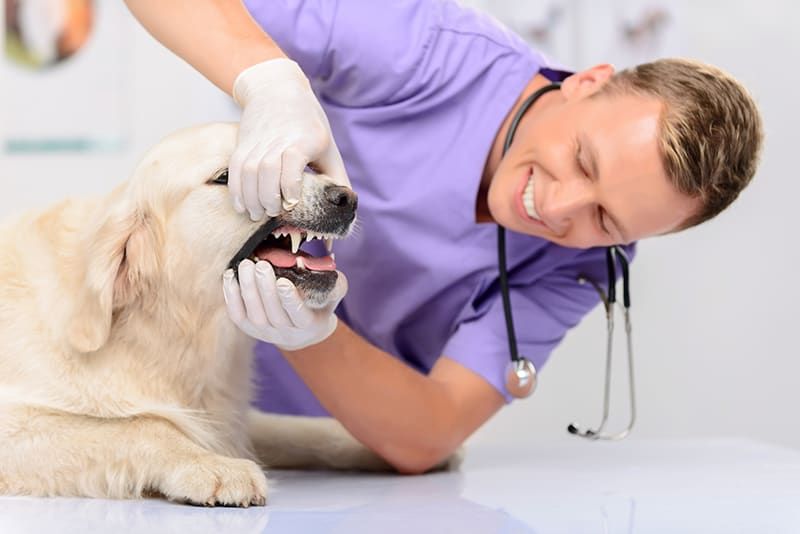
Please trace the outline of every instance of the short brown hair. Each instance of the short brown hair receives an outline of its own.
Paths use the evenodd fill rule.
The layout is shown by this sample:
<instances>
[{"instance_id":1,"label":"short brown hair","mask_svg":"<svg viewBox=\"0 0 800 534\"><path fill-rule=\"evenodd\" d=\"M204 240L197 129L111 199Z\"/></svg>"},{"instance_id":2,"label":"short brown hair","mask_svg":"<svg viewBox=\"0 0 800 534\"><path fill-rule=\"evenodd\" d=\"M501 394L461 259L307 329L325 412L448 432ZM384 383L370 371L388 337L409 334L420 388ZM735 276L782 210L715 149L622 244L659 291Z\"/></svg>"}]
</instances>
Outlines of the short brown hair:
<instances>
[{"instance_id":1,"label":"short brown hair","mask_svg":"<svg viewBox=\"0 0 800 534\"><path fill-rule=\"evenodd\" d=\"M671 58L643 64L615 73L599 94L627 92L660 98L664 105L660 122L660 151L666 174L678 191L700 201L700 208L679 229L689 228L713 218L733 202L752 179L758 163L763 137L761 116L751 95L738 81L721 69L694 60Z\"/></svg>"}]
</instances>

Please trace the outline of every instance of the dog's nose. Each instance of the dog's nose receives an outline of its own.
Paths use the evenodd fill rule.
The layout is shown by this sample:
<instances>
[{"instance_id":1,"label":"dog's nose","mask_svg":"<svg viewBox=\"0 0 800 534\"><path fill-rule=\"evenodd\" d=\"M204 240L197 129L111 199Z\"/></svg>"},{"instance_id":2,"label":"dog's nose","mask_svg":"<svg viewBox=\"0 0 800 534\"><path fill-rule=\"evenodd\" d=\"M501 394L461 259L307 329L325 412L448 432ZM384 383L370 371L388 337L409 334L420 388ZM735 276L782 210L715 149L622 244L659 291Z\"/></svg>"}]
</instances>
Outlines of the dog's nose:
<instances>
[{"instance_id":1,"label":"dog's nose","mask_svg":"<svg viewBox=\"0 0 800 534\"><path fill-rule=\"evenodd\" d=\"M325 190L325 197L331 204L344 211L353 212L357 209L358 199L357 194L348 187L340 186L328 186Z\"/></svg>"}]
</instances>

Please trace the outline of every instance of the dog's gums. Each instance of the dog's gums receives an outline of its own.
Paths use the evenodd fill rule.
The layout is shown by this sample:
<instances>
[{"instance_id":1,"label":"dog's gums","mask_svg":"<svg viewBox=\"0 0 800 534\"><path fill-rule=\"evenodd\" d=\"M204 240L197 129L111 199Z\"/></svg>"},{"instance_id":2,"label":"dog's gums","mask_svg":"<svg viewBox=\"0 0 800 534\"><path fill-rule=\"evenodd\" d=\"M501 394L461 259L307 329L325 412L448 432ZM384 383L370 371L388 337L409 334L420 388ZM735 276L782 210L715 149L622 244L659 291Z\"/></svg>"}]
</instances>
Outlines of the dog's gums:
<instances>
[{"instance_id":1,"label":"dog's gums","mask_svg":"<svg viewBox=\"0 0 800 534\"><path fill-rule=\"evenodd\" d=\"M306 269L314 271L333 271L336 267L333 256L329 255L315 257L300 249L303 243L315 240L326 240L335 238L328 234L320 234L310 231L306 231L291 227L283 226L272 232L273 239L268 239L261 243L256 250L252 259L256 261L263 260L270 262L274 267Z\"/></svg>"},{"instance_id":2,"label":"dog's gums","mask_svg":"<svg viewBox=\"0 0 800 534\"><path fill-rule=\"evenodd\" d=\"M306 174L300 202L290 210L286 210L262 223L233 256L228 265L238 279L238 268L242 261L249 260L254 262L265 261L271 264L277 277L286 279L296 287L307 304L313 307L324 305L337 283L338 275L333 257L330 253L332 240L347 237L355 220L358 198L351 188L334 184L321 175ZM300 249L302 244L321 245L324 240L325 247Z\"/></svg>"},{"instance_id":3,"label":"dog's gums","mask_svg":"<svg viewBox=\"0 0 800 534\"><path fill-rule=\"evenodd\" d=\"M308 270L318 272L326 272L335 271L336 267L333 254L317 257L299 249L302 244L316 240L326 240L326 246L330 246L329 242L339 237L332 234L323 234L299 229L294 227L282 225L278 219L271 219L260 228L245 244L237 253L228 266L235 271L238 265L245 259L249 259L256 263L261 260L268 261L275 268L287 269Z\"/></svg>"},{"instance_id":4,"label":"dog's gums","mask_svg":"<svg viewBox=\"0 0 800 534\"><path fill-rule=\"evenodd\" d=\"M237 253L229 264L238 280L238 265L247 258L254 262L267 261L273 266L276 277L288 279L301 293L308 304L312 306L323 304L329 293L336 284L338 276L333 255L313 256L299 247L304 243L317 240L324 240L328 249L332 240L341 237L336 234L320 233L283 224L281 218L274 218L266 222L245 244Z\"/></svg>"},{"instance_id":5,"label":"dog's gums","mask_svg":"<svg viewBox=\"0 0 800 534\"><path fill-rule=\"evenodd\" d=\"M230 261L228 268L233 270L238 280L238 273L237 269L239 264L242 261L251 257L254 253L257 247L269 237L273 231L281 225L281 221L276 218L271 218L264 223L245 243Z\"/></svg>"}]
</instances>

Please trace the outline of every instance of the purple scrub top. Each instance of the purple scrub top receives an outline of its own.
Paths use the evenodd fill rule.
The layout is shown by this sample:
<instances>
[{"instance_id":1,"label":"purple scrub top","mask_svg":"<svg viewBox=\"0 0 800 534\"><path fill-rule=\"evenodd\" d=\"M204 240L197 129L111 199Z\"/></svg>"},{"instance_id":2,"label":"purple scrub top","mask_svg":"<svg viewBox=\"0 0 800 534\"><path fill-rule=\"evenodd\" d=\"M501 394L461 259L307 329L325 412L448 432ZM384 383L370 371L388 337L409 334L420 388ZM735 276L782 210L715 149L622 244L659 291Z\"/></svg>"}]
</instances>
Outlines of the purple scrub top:
<instances>
[{"instance_id":1,"label":"purple scrub top","mask_svg":"<svg viewBox=\"0 0 800 534\"><path fill-rule=\"evenodd\" d=\"M349 277L349 291L336 313L364 339L425 374L442 354L480 375L510 402L504 383L504 369L510 358L498 282L496 224L475 223L476 197L484 165L497 130L526 85L538 71L556 80L567 75L492 18L451 1L422 0L392 1L358 0L246 0L246 4L255 20L306 73L326 112L354 189L359 194L358 229L352 236L335 244L337 267ZM542 239L508 231L507 244L512 304L520 351L540 370L565 333L600 301L592 287L576 282L580 273L590 276L602 285L606 284L604 249L568 249ZM260 342L256 348L256 406L267 412L327 416L326 411L274 346Z\"/></svg>"}]
</instances>

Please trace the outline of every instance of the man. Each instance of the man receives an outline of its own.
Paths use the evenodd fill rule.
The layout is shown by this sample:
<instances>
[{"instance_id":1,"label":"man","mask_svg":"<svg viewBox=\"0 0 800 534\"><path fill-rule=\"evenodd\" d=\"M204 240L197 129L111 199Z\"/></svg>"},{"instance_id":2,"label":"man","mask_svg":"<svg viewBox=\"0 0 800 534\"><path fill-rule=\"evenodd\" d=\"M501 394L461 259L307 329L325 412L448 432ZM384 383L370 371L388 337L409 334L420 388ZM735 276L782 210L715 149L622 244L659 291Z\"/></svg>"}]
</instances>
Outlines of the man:
<instances>
[{"instance_id":1,"label":"man","mask_svg":"<svg viewBox=\"0 0 800 534\"><path fill-rule=\"evenodd\" d=\"M359 192L359 232L337 245L336 261L351 283L337 316L305 309L288 280L277 280L269 262L241 262L238 285L230 271L223 282L229 313L238 326L264 341L257 349L259 375L265 377L256 405L267 411L334 416L359 440L403 473L423 472L446 457L511 398L502 377L509 356L497 280L496 225L507 227L511 291L521 351L540 369L556 344L598 301L593 289L576 283L580 274L605 282L604 247L693 227L727 208L754 175L762 137L760 116L749 94L729 75L711 66L684 60L662 60L619 73L606 64L572 74L559 70L494 21L449 1L248 1L246 10L235 0L200 2L127 0L133 12L155 36L238 101L243 108L238 147L230 163L229 185L235 206L255 219L291 208L299 194L301 171L309 164ZM528 94L558 80L562 88L543 95L523 117L508 153L503 155L503 141L516 111Z\"/></svg>"}]
</instances>

